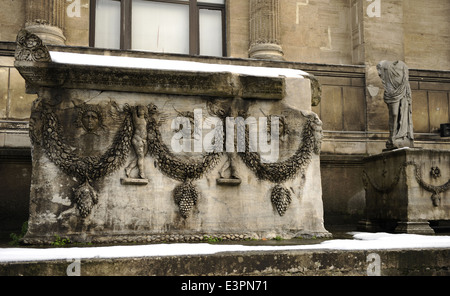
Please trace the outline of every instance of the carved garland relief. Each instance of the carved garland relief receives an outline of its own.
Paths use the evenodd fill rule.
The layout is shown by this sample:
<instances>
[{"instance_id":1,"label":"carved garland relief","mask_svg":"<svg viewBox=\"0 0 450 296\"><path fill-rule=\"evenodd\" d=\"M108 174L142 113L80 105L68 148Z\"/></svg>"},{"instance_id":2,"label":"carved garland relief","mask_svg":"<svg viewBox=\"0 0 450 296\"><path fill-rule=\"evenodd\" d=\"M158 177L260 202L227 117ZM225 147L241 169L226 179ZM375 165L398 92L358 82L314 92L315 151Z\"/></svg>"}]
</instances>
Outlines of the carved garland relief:
<instances>
[{"instance_id":1,"label":"carved garland relief","mask_svg":"<svg viewBox=\"0 0 450 296\"><path fill-rule=\"evenodd\" d=\"M264 163L258 153L249 151L247 146L245 152L234 153L220 152L205 153L198 162L185 161L174 155L164 142L160 130L161 121L157 119L162 116L157 106L152 103L146 106L134 106L124 105L123 110L119 110L117 103L112 102L120 115L115 119L119 127L110 145L98 153L75 149L64 136L63 126L60 122L55 107L61 98L53 94L48 97L41 93L33 106L32 118L30 120L30 137L33 145L41 146L50 160L66 174L76 179L78 184L73 189L72 199L82 218L87 218L99 200L96 183L106 176L123 168L126 178L122 179L122 184L143 185L147 184L144 167L144 158L148 155L154 159L155 164L161 173L170 178L182 182L173 190L173 198L184 218L188 217L193 207L197 204L199 193L193 182L200 179L209 171L218 165L223 155L227 155L228 161L221 170L217 184L239 185L241 181L234 167L237 155L259 180L268 181L275 184L271 192L271 200L280 215L284 215L292 200L291 191L282 184L300 175L303 177L313 155L320 153L322 134L321 120L314 113L303 114L306 119L300 138L300 142L295 153L286 160L274 163ZM48 50L37 36L22 29L17 36L17 47L15 56L17 61L47 62L51 61ZM103 121L104 115L100 106L83 103L78 107L75 126L84 130L86 136L99 137L98 131L106 128ZM207 112L223 121L235 111L231 106L223 107L218 100L209 100L207 104ZM290 132L284 116L278 116L281 124L280 137L286 137ZM178 114L192 118L192 112L182 112ZM238 116L244 116L245 112L238 106ZM246 129L245 137L248 144L248 133ZM225 177L226 170L230 171L229 177ZM131 151L132 157L127 163Z\"/></svg>"},{"instance_id":2,"label":"carved garland relief","mask_svg":"<svg viewBox=\"0 0 450 296\"><path fill-rule=\"evenodd\" d=\"M422 176L421 169L420 165L413 161L408 161L399 167L397 172L393 181L390 185L386 186L380 186L374 183L368 175L366 171L363 171L363 183L366 190L369 184L375 189L375 191L381 194L386 195L393 191L399 182L401 175L405 173L406 167L410 166L414 166L414 175L416 180L420 187L429 192L432 193L431 198L432 203L434 207L438 207L440 205L441 199L440 193L444 193L450 189L450 180L443 184L438 186L432 185L424 181ZM435 179L440 177L440 171L438 167L432 167L430 172L430 176Z\"/></svg>"},{"instance_id":3,"label":"carved garland relief","mask_svg":"<svg viewBox=\"0 0 450 296\"><path fill-rule=\"evenodd\" d=\"M98 203L98 194L93 186L95 182L117 170L123 166L128 156L131 144L130 140L134 130L130 116L125 118L110 147L102 155L96 156L91 155L87 156L78 155L73 148L64 137L61 125L57 116L50 106L44 106L43 100L39 100L34 110L35 116L40 116L42 124L40 128L35 126L33 119L30 123L30 135L33 145L41 145L49 159L65 173L70 176L75 177L79 184L74 190L73 200L83 219L89 215L94 205ZM88 126L87 130L92 131Z\"/></svg>"},{"instance_id":4,"label":"carved garland relief","mask_svg":"<svg viewBox=\"0 0 450 296\"><path fill-rule=\"evenodd\" d=\"M201 160L196 162L185 161L176 156L163 141L160 129L161 122L157 120L162 115L153 103L146 106L131 106L125 105L121 113L121 125L114 137L112 144L102 154L95 156L80 156L64 137L61 124L56 113L51 106L38 99L34 111L35 115L41 118L41 130L30 122L30 137L35 145L42 145L49 159L68 175L76 178L78 185L73 190L73 200L82 218L88 217L93 208L98 202L98 193L95 185L98 180L110 174L123 168L127 179L146 181L143 165L143 158L148 155L154 158L155 164L161 173L170 178L182 182L173 190L173 198L179 209L180 213L184 218L188 217L192 209L197 203L199 195L198 188L194 185L195 181L201 178L209 171L218 165L222 156L226 154L230 157L230 153L208 153L204 154ZM292 200L292 193L282 185L288 180L304 174L314 153L319 154L322 134L320 121L315 114L306 116L306 122L301 136L302 140L295 154L283 161L275 163L263 163L259 154L255 152L241 152L237 154L258 179L274 183L271 194L271 200L280 215L284 215ZM88 133L94 133L98 126L102 124L102 113L99 106L83 104L78 112L77 123ZM130 154L132 158L127 162ZM134 184L147 184L138 182Z\"/></svg>"}]
</instances>

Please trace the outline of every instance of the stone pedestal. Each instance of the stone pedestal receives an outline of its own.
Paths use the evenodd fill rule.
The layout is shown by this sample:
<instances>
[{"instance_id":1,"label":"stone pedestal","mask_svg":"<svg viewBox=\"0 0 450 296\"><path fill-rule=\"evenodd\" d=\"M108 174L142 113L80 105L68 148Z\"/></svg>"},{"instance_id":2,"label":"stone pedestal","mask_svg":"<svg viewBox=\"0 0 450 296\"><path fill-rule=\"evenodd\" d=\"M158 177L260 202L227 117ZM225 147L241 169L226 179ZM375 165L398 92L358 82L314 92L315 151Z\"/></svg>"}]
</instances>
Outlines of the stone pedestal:
<instances>
[{"instance_id":1,"label":"stone pedestal","mask_svg":"<svg viewBox=\"0 0 450 296\"><path fill-rule=\"evenodd\" d=\"M433 234L433 229L429 226L429 221L450 220L450 151L413 148L404 148L385 152L364 159L364 169L363 180L366 191L366 220L360 223L360 229L370 231L392 231L402 233Z\"/></svg>"}]
</instances>

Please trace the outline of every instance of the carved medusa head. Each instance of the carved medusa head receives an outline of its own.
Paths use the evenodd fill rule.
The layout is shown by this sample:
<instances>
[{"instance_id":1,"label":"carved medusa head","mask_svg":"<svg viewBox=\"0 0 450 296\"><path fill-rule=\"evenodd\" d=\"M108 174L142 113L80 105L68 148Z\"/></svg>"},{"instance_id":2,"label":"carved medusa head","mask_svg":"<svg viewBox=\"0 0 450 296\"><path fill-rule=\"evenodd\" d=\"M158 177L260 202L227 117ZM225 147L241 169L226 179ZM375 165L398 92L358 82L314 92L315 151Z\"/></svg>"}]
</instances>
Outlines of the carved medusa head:
<instances>
[{"instance_id":1,"label":"carved medusa head","mask_svg":"<svg viewBox=\"0 0 450 296\"><path fill-rule=\"evenodd\" d=\"M94 133L96 132L98 128L103 127L103 116L101 110L98 106L84 104L79 110L78 112L77 119L77 125L78 127L82 127L89 133Z\"/></svg>"}]
</instances>

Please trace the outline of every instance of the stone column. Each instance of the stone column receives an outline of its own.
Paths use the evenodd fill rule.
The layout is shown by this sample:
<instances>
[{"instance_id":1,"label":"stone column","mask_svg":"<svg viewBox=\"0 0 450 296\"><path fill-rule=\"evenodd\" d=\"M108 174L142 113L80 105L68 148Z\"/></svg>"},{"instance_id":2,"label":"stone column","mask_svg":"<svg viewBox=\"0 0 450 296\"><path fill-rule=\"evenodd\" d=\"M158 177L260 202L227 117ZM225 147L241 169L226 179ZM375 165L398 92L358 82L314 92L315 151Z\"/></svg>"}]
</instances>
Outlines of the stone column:
<instances>
[{"instance_id":1,"label":"stone column","mask_svg":"<svg viewBox=\"0 0 450 296\"><path fill-rule=\"evenodd\" d=\"M60 45L64 45L66 39L63 33L65 12L65 0L26 0L26 18L25 29L30 32L35 34L41 38L45 44Z\"/></svg>"},{"instance_id":2,"label":"stone column","mask_svg":"<svg viewBox=\"0 0 450 296\"><path fill-rule=\"evenodd\" d=\"M279 0L250 0L250 42L249 57L251 58L277 60L283 60L283 54L280 37L280 21L279 17L280 11L280 5Z\"/></svg>"}]
</instances>

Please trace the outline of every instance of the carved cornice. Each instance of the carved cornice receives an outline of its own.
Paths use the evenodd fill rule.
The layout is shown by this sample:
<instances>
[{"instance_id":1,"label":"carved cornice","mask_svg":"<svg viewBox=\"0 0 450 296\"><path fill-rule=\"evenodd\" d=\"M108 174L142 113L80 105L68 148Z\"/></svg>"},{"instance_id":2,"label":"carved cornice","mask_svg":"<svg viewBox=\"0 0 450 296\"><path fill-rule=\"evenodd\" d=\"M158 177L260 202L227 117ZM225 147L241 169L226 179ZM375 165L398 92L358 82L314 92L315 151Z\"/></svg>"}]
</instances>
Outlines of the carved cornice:
<instances>
[{"instance_id":1,"label":"carved cornice","mask_svg":"<svg viewBox=\"0 0 450 296\"><path fill-rule=\"evenodd\" d=\"M31 63L27 60L15 62L15 66L28 83L35 87L58 87L72 89L76 88L102 90L149 93L222 97L231 97L240 96L244 98L275 99L279 100L284 97L285 87L285 78L271 77L241 76L230 73L222 72L213 73L144 69L125 68L47 63Z\"/></svg>"},{"instance_id":2,"label":"carved cornice","mask_svg":"<svg viewBox=\"0 0 450 296\"><path fill-rule=\"evenodd\" d=\"M22 29L17 36L17 45L15 55L15 66L28 83L31 89L42 87L56 87L72 89L88 89L151 93L223 97L232 97L239 96L243 98L274 99L282 100L285 94L285 77L273 77L249 75L224 71L210 72L191 70L170 70L147 68L133 68L102 65L86 65L61 63L53 62L49 50L38 36ZM76 57L82 59L82 54Z\"/></svg>"},{"instance_id":3,"label":"carved cornice","mask_svg":"<svg viewBox=\"0 0 450 296\"><path fill-rule=\"evenodd\" d=\"M413 69L409 69L409 77L410 81L429 82L446 83L450 83L450 71L434 70Z\"/></svg>"}]
</instances>

